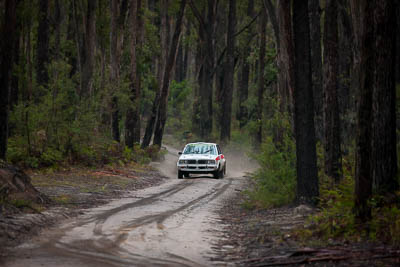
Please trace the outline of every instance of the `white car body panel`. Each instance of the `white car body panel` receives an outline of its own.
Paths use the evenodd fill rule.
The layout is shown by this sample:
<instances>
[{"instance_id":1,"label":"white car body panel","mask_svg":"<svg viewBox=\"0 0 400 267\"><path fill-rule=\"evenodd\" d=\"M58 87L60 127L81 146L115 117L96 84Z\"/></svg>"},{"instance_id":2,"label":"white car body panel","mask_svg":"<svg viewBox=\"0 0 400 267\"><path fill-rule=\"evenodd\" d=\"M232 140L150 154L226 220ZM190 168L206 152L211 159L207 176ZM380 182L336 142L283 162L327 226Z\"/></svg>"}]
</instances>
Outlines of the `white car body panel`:
<instances>
[{"instance_id":1,"label":"white car body panel","mask_svg":"<svg viewBox=\"0 0 400 267\"><path fill-rule=\"evenodd\" d=\"M226 170L226 159L218 145L214 143L209 143L199 142L197 143L190 143L185 146L183 154L180 152L180 156L177 163L178 173L178 178L182 178L184 176L189 176L189 174L213 174L217 178L222 178ZM189 152L191 147L193 153Z\"/></svg>"}]
</instances>

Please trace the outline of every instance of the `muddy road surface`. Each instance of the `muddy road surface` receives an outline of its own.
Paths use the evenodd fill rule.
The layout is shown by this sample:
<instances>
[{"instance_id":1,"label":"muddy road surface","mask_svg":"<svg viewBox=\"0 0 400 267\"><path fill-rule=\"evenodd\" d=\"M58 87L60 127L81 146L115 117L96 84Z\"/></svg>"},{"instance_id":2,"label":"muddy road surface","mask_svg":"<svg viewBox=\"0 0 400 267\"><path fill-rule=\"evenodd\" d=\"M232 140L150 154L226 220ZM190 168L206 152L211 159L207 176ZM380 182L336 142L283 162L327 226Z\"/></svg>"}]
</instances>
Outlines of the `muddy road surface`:
<instances>
[{"instance_id":1,"label":"muddy road surface","mask_svg":"<svg viewBox=\"0 0 400 267\"><path fill-rule=\"evenodd\" d=\"M216 263L209 260L215 253L213 249L219 238L219 218L215 211L221 205L223 200L232 195L235 191L240 189L244 180L243 176L247 166L242 160L236 164L227 160L228 166L235 166L227 170L227 175L222 179L215 179L208 175L196 176L186 179L177 179L175 166L177 158L177 151L168 147L168 153L164 162L156 166L162 173L171 178L161 185L130 193L121 198L100 207L84 211L82 215L76 218L67 220L52 228L44 231L34 239L21 245L13 250L12 255L0 264L4 266L208 266Z\"/></svg>"}]
</instances>

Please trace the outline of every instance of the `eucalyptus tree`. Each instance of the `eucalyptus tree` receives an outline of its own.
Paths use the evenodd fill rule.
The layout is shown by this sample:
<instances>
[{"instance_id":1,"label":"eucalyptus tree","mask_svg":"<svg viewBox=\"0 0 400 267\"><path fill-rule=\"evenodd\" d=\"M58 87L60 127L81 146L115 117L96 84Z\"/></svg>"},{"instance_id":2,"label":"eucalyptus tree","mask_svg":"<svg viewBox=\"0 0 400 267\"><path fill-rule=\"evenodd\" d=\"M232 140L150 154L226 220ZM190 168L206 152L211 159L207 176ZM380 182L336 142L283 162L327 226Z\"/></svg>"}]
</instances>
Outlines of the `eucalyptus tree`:
<instances>
[{"instance_id":1,"label":"eucalyptus tree","mask_svg":"<svg viewBox=\"0 0 400 267\"><path fill-rule=\"evenodd\" d=\"M375 1L361 0L351 0L352 19L355 37L356 52L355 56L356 82L359 97L358 101L357 126L356 155L355 190L355 213L359 222L363 222L371 217L371 206L367 203L373 193L386 196L396 191L399 187L397 175L398 171L397 162L396 139L395 94L395 75L396 19L397 1L389 1L379 0Z\"/></svg>"},{"instance_id":2,"label":"eucalyptus tree","mask_svg":"<svg viewBox=\"0 0 400 267\"><path fill-rule=\"evenodd\" d=\"M16 21L16 16L17 0L6 0L5 3L4 15L2 23L2 31L0 53L1 58L0 63L0 159L5 159L7 149L9 106L9 94L12 70L13 68L13 52L15 39Z\"/></svg>"},{"instance_id":3,"label":"eucalyptus tree","mask_svg":"<svg viewBox=\"0 0 400 267\"><path fill-rule=\"evenodd\" d=\"M172 71L175 65L178 48L182 30L183 19L187 2L187 0L180 0L180 6L175 25L175 28L171 42L168 54L164 72L161 90L160 95L160 102L159 106L156 126L154 134L154 139L153 143L161 147L165 126L167 118L167 108L170 83L172 76Z\"/></svg>"},{"instance_id":4,"label":"eucalyptus tree","mask_svg":"<svg viewBox=\"0 0 400 267\"><path fill-rule=\"evenodd\" d=\"M130 40L129 46L130 56L130 73L129 78L130 100L131 102L126 114L125 127L125 142L128 147L132 148L135 143L140 143L140 93L141 95L140 85L137 67L138 64L137 59L138 42L141 28L139 26L140 22L138 21L141 19L139 15L140 10L142 7L142 0L133 0L130 4L130 22L129 26Z\"/></svg>"},{"instance_id":5,"label":"eucalyptus tree","mask_svg":"<svg viewBox=\"0 0 400 267\"><path fill-rule=\"evenodd\" d=\"M222 99L220 117L220 138L222 142L226 142L230 140L231 134L232 103L234 82L235 60L235 36L236 14L236 0L229 0L228 25L226 43L227 49L225 61L224 72L224 81L221 96Z\"/></svg>"},{"instance_id":6,"label":"eucalyptus tree","mask_svg":"<svg viewBox=\"0 0 400 267\"><path fill-rule=\"evenodd\" d=\"M267 18L267 14L264 9L259 17L260 21L259 28L260 34L258 62L258 69L257 100L258 98L257 105L257 112L256 110L258 127L257 126L256 143L258 147L262 142L263 122L263 103L265 88L265 81L264 76L265 64L266 42L266 34Z\"/></svg>"},{"instance_id":7,"label":"eucalyptus tree","mask_svg":"<svg viewBox=\"0 0 400 267\"><path fill-rule=\"evenodd\" d=\"M313 103L311 66L310 35L308 5L307 1L293 1L293 30L295 58L294 67L294 92L293 96L294 104L294 115L297 165L296 163L297 177L297 201L313 204L319 195L316 148L315 132L313 114L314 114Z\"/></svg>"},{"instance_id":8,"label":"eucalyptus tree","mask_svg":"<svg viewBox=\"0 0 400 267\"><path fill-rule=\"evenodd\" d=\"M340 181L342 169L341 158L340 124L339 114L338 91L338 59L339 55L338 50L338 5L336 0L327 0L325 9L324 34L323 40L324 46L324 63L323 67L324 77L324 131L325 135L324 142L325 154L324 152L325 172L326 174L334 179L337 184Z\"/></svg>"},{"instance_id":9,"label":"eucalyptus tree","mask_svg":"<svg viewBox=\"0 0 400 267\"><path fill-rule=\"evenodd\" d=\"M80 64L81 70L80 68L81 80L80 97L84 98L92 94L93 74L95 67L96 36L96 17L97 1L88 1L87 4L86 14L84 19L85 25L84 24L85 29L80 32L80 56L81 60Z\"/></svg>"},{"instance_id":10,"label":"eucalyptus tree","mask_svg":"<svg viewBox=\"0 0 400 267\"><path fill-rule=\"evenodd\" d=\"M321 9L319 0L308 0L309 7L310 21L310 32L312 71L312 80L314 103L314 117L316 132L316 136L317 140L322 141L323 139L323 96L323 81L322 83L323 75L322 58L321 35Z\"/></svg>"},{"instance_id":11,"label":"eucalyptus tree","mask_svg":"<svg viewBox=\"0 0 400 267\"><path fill-rule=\"evenodd\" d=\"M192 124L192 131L203 139L208 139L212 131L213 125L213 83L216 64L215 56L216 52L215 42L216 38L217 9L219 1L211 0L204 1L204 5L199 8L198 1L189 0L189 4L194 15L198 23L198 38L199 38L196 57L198 66L197 80L198 84L195 90L195 97L193 105Z\"/></svg>"},{"instance_id":12,"label":"eucalyptus tree","mask_svg":"<svg viewBox=\"0 0 400 267\"><path fill-rule=\"evenodd\" d=\"M249 27L246 31L244 35L245 45L242 49L242 62L239 73L239 77L237 92L237 102L238 104L237 109L236 118L239 122L239 127L242 128L247 124L249 117L249 112L246 103L249 95L250 69L249 57L251 52L250 45L254 35L254 31L252 27ZM246 19L248 20L252 19L255 15L254 0L249 0L247 3L246 15L247 15Z\"/></svg>"},{"instance_id":13,"label":"eucalyptus tree","mask_svg":"<svg viewBox=\"0 0 400 267\"><path fill-rule=\"evenodd\" d=\"M49 79L48 74L47 66L49 62L49 38L50 34L49 15L49 0L39 0L39 12L38 16L39 24L37 30L37 45L36 68L36 78L38 85L47 87L48 79Z\"/></svg>"}]
</instances>

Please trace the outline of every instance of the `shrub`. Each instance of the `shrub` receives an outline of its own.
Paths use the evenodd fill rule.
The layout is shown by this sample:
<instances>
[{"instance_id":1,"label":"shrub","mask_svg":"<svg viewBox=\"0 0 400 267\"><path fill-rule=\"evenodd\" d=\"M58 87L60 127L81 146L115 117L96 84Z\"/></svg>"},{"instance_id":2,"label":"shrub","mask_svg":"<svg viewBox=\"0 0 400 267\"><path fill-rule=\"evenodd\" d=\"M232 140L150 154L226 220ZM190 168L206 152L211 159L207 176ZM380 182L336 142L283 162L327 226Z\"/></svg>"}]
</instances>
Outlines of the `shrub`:
<instances>
[{"instance_id":1,"label":"shrub","mask_svg":"<svg viewBox=\"0 0 400 267\"><path fill-rule=\"evenodd\" d=\"M296 194L296 168L295 143L291 134L290 124L287 115L275 112L274 116L268 121L266 130L269 134L261 146L260 153L255 157L261 167L254 175L256 185L253 191L249 191L248 194L250 201L246 204L253 207L266 208L281 206L293 202Z\"/></svg>"},{"instance_id":2,"label":"shrub","mask_svg":"<svg viewBox=\"0 0 400 267\"><path fill-rule=\"evenodd\" d=\"M382 196L374 196L370 199L369 204L371 208L372 216L370 221L357 224L354 215L354 159L354 155L350 154L343 158L343 178L339 184L335 185L327 179L322 179L320 193L320 212L309 217L307 228L298 230L297 234L300 239L307 240L314 238L325 240L334 239L353 241L369 240L370 241L379 241L400 246L400 191L396 193L395 198L397 201L386 202Z\"/></svg>"}]
</instances>

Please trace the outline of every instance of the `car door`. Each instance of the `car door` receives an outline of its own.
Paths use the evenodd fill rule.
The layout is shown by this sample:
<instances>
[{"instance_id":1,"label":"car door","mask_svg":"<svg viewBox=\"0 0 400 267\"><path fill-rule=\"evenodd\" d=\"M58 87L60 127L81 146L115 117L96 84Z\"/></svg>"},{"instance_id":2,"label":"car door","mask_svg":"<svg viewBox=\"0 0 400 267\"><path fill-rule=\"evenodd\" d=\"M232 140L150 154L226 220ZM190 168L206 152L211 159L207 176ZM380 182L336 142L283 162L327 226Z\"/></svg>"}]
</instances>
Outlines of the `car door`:
<instances>
[{"instance_id":1,"label":"car door","mask_svg":"<svg viewBox=\"0 0 400 267\"><path fill-rule=\"evenodd\" d=\"M221 167L222 169L225 165L226 164L226 160L224 154L223 154L221 149L219 145L216 145L218 153L218 157L219 157L221 162L220 165L221 163Z\"/></svg>"}]
</instances>

